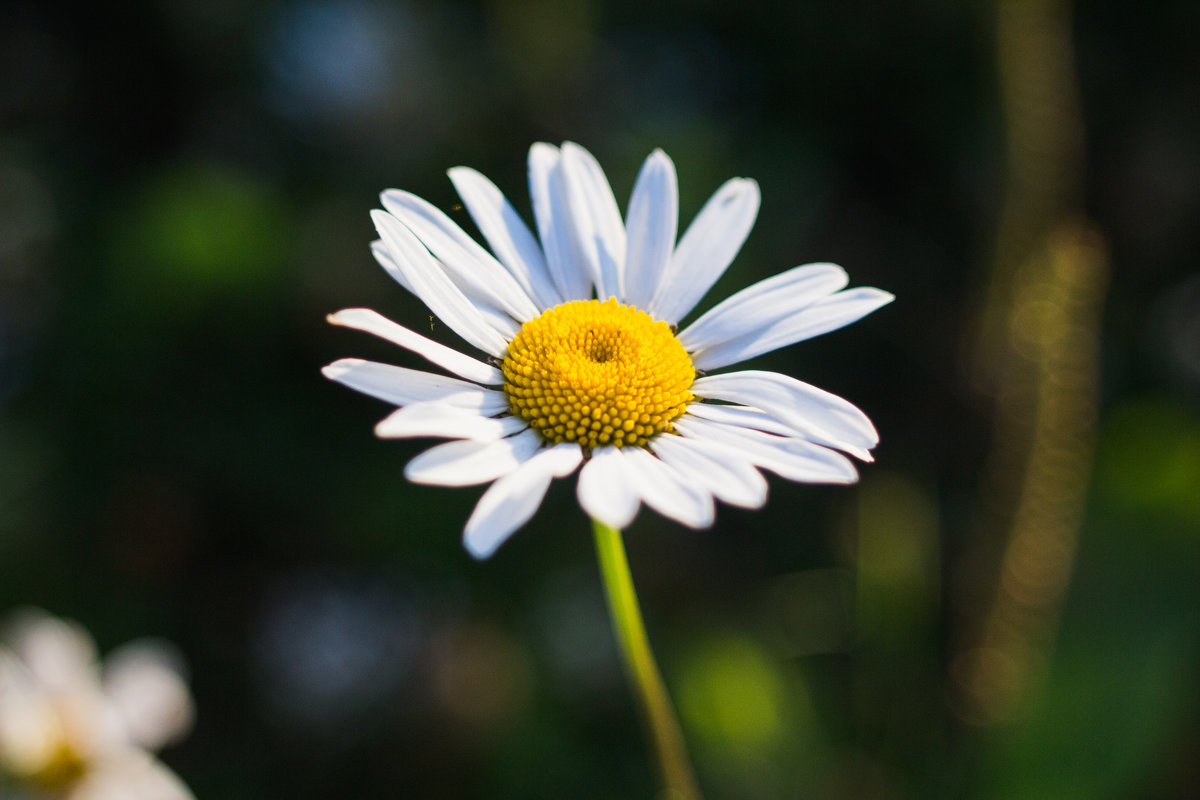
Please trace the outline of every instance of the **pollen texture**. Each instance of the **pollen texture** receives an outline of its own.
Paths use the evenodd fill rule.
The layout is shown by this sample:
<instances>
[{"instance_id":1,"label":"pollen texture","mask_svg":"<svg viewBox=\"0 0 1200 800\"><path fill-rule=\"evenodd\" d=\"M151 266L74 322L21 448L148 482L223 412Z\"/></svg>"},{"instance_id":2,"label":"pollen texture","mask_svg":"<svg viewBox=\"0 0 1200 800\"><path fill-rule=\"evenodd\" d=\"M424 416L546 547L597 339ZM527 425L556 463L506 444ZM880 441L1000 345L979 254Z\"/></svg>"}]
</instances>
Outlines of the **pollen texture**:
<instances>
[{"instance_id":1,"label":"pollen texture","mask_svg":"<svg viewBox=\"0 0 1200 800\"><path fill-rule=\"evenodd\" d=\"M501 367L512 412L526 421L550 443L577 442L587 448L602 446L644 446L653 435L672 430L672 421L679 417L693 398L690 389L695 373L690 357L665 321L654 321L647 313L609 299L565 302L526 322L510 343Z\"/></svg>"}]
</instances>

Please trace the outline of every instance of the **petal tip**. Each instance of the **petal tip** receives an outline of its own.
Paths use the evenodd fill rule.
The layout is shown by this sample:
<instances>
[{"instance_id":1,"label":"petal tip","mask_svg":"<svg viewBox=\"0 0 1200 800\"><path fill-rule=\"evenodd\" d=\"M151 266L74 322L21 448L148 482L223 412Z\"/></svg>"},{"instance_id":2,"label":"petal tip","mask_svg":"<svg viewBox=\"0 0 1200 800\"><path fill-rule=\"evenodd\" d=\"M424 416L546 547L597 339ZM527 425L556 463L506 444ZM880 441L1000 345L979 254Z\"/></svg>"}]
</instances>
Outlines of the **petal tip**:
<instances>
[{"instance_id":1,"label":"petal tip","mask_svg":"<svg viewBox=\"0 0 1200 800\"><path fill-rule=\"evenodd\" d=\"M360 308L348 308L326 315L326 321L331 324L336 325L345 326L353 324L354 318L363 316L372 313L370 309Z\"/></svg>"},{"instance_id":2,"label":"petal tip","mask_svg":"<svg viewBox=\"0 0 1200 800\"><path fill-rule=\"evenodd\" d=\"M383 236L383 232L380 226L389 225L397 221L388 211L381 209L371 209L370 214L371 218L378 232ZM383 240L383 246L387 248L386 240ZM381 197L386 196L386 191Z\"/></svg>"},{"instance_id":3,"label":"petal tip","mask_svg":"<svg viewBox=\"0 0 1200 800\"><path fill-rule=\"evenodd\" d=\"M351 370L359 364L364 363L362 359L352 358L344 358L323 367L321 371L324 376L332 380L339 380L342 375Z\"/></svg>"},{"instance_id":4,"label":"petal tip","mask_svg":"<svg viewBox=\"0 0 1200 800\"><path fill-rule=\"evenodd\" d=\"M529 152L529 157L531 160L537 158L548 158L552 159L557 158L560 152L559 148L552 144L545 142L536 142L531 145Z\"/></svg>"},{"instance_id":5,"label":"petal tip","mask_svg":"<svg viewBox=\"0 0 1200 800\"><path fill-rule=\"evenodd\" d=\"M743 192L747 192L760 199L761 199L761 190L759 184L756 179L747 177L737 177L729 180L726 185L731 190L739 193Z\"/></svg>"},{"instance_id":6,"label":"petal tip","mask_svg":"<svg viewBox=\"0 0 1200 800\"><path fill-rule=\"evenodd\" d=\"M673 168L674 164L669 155L661 148L655 148L647 158L647 162L652 162L660 165L666 168Z\"/></svg>"},{"instance_id":7,"label":"petal tip","mask_svg":"<svg viewBox=\"0 0 1200 800\"><path fill-rule=\"evenodd\" d=\"M490 558L508 537L504 535L495 535L483 536L480 526L471 524L470 519L463 533L463 546L474 559L481 561Z\"/></svg>"},{"instance_id":8,"label":"petal tip","mask_svg":"<svg viewBox=\"0 0 1200 800\"><path fill-rule=\"evenodd\" d=\"M488 548L479 548L473 545L470 539L464 536L464 546L467 551L475 560L480 561L487 560L495 551L496 547Z\"/></svg>"},{"instance_id":9,"label":"petal tip","mask_svg":"<svg viewBox=\"0 0 1200 800\"><path fill-rule=\"evenodd\" d=\"M562 156L569 161L575 161L582 160L586 162L596 162L595 156L586 148L575 142L567 140L563 142L561 149Z\"/></svg>"}]
</instances>

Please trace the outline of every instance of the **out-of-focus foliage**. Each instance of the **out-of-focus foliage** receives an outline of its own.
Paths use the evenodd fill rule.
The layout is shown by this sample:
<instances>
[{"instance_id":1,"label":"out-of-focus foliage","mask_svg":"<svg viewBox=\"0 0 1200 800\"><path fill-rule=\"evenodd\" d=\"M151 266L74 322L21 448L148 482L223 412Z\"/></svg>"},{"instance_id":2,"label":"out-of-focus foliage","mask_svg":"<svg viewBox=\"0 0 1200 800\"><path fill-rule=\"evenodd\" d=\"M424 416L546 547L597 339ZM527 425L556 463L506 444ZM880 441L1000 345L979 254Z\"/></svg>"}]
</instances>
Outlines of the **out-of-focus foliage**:
<instances>
[{"instance_id":1,"label":"out-of-focus foliage","mask_svg":"<svg viewBox=\"0 0 1200 800\"><path fill-rule=\"evenodd\" d=\"M346 355L414 365L407 353L323 322L337 308L367 305L450 344L456 339L373 263L369 211L387 186L417 192L472 229L443 172L460 163L482 170L528 215L524 157L531 141L579 140L604 163L623 206L644 155L660 146L676 160L686 222L721 181L738 174L759 180L764 206L751 238L712 298L807 260L843 263L856 283L893 290L898 302L860 324L757 360L851 399L875 420L883 442L856 488L807 487L774 480L765 510L721 509L713 530L693 533L645 512L626 537L648 624L708 798L1179 798L1199 783L1200 559L1200 297L1196 280L1200 205L1200 71L1192 54L1200 7L1192 2L1077 4L1071 30L1085 141L1081 209L1106 239L1110 268L1100 332L1101 375L1095 468L1066 599L1019 713L982 726L950 699L960 637L979 620L1002 555L988 475L994 405L971 382L965 356L987 284L1003 202L1007 134L997 74L995 9L982 3L761 4L495 0L482 4L329 0L58 5L19 0L0 9L0 610L32 604L84 623L104 650L145 633L173 640L190 661L198 717L191 737L160 755L200 798L652 797L654 778L612 644L586 523L568 486L555 486L537 517L486 563L462 550L460 532L477 492L407 485L401 469L421 444L375 440L369 431L388 409L321 379L319 366Z\"/></svg>"}]
</instances>

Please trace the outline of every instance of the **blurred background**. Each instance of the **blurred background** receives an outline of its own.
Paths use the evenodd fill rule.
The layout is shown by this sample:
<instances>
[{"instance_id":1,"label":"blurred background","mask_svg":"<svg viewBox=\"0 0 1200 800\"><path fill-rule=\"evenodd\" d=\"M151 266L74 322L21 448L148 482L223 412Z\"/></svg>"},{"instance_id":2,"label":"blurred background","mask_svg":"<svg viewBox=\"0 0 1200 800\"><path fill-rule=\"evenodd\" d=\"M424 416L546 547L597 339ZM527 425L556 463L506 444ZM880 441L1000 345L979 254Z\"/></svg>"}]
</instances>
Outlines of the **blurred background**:
<instances>
[{"instance_id":1,"label":"blurred background","mask_svg":"<svg viewBox=\"0 0 1200 800\"><path fill-rule=\"evenodd\" d=\"M348 355L416 366L415 356L323 320L340 307L367 306L454 345L456 340L372 261L369 211L387 186L415 191L471 227L444 173L458 164L479 168L529 217L524 158L532 141L578 140L602 161L623 208L643 157L662 146L679 168L682 227L727 177L757 178L764 204L750 242L701 307L799 262L834 261L898 301L851 327L755 360L847 397L873 417L883 441L856 487L799 486L774 478L764 511L721 508L714 529L694 533L644 510L626 538L647 621L707 798L1186 798L1200 782L1200 141L1200 4L1068 2L645 3L587 0L203 2L184 0L67 6L18 0L0 8L0 611L31 603L84 624L104 651L143 634L172 640L189 662L198 716L191 736L161 755L200 798L652 798L656 780L611 639L588 526L568 484L554 486L539 515L486 563L472 560L459 539L478 490L412 487L401 470L424 443L375 440L371 428L389 409L321 378L320 366Z\"/></svg>"}]
</instances>

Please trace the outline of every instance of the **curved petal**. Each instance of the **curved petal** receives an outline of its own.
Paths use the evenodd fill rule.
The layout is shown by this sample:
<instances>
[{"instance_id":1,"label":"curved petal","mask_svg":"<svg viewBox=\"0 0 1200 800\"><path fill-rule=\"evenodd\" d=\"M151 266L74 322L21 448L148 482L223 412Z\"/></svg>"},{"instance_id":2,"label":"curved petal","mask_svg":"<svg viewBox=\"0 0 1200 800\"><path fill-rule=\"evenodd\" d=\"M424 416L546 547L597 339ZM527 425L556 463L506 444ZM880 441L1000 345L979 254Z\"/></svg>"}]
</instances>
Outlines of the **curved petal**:
<instances>
[{"instance_id":1,"label":"curved petal","mask_svg":"<svg viewBox=\"0 0 1200 800\"><path fill-rule=\"evenodd\" d=\"M426 401L410 404L398 409L375 426L375 434L381 438L439 437L454 439L469 439L477 441L494 441L516 433L528 427L524 421L514 416L495 417L485 416L439 401Z\"/></svg>"},{"instance_id":2,"label":"curved petal","mask_svg":"<svg viewBox=\"0 0 1200 800\"><path fill-rule=\"evenodd\" d=\"M855 406L842 398L781 373L762 371L743 371L703 377L694 382L691 391L698 397L725 401L753 406L776 418L813 441L849 452L865 460L872 460L866 451L878 444L878 434L867 416Z\"/></svg>"},{"instance_id":3,"label":"curved petal","mask_svg":"<svg viewBox=\"0 0 1200 800\"><path fill-rule=\"evenodd\" d=\"M698 402L692 402L688 406L685 413L713 421L785 436L795 436L803 434L762 411L747 406Z\"/></svg>"},{"instance_id":4,"label":"curved petal","mask_svg":"<svg viewBox=\"0 0 1200 800\"><path fill-rule=\"evenodd\" d=\"M625 260L625 294L624 301L644 310L654 297L664 277L674 247L678 221L678 190L676 172L672 160L661 150L656 149L646 160L640 172L632 193L627 214L627 236Z\"/></svg>"},{"instance_id":5,"label":"curved petal","mask_svg":"<svg viewBox=\"0 0 1200 800\"><path fill-rule=\"evenodd\" d=\"M780 315L764 312L760 318L764 320L776 317L771 321L740 332L731 329L731 338L694 352L693 361L697 369L709 370L740 362L758 355L843 327L893 301L894 295L868 286L832 294L792 314ZM750 318L757 314L756 310L750 312Z\"/></svg>"},{"instance_id":6,"label":"curved petal","mask_svg":"<svg viewBox=\"0 0 1200 800\"><path fill-rule=\"evenodd\" d=\"M536 239L501 191L484 175L468 167L454 167L448 174L464 204L498 260L505 266L539 308L548 309L562 302L563 298L551 279L543 252Z\"/></svg>"},{"instance_id":7,"label":"curved petal","mask_svg":"<svg viewBox=\"0 0 1200 800\"><path fill-rule=\"evenodd\" d=\"M528 160L528 179L535 220L550 276L560 295L566 300L588 299L591 294L591 282L587 272L574 257L569 215L566 210L566 192L561 163L561 153L558 148L545 143L535 143L530 150Z\"/></svg>"},{"instance_id":8,"label":"curved petal","mask_svg":"<svg viewBox=\"0 0 1200 800\"><path fill-rule=\"evenodd\" d=\"M643 500L650 506L665 516L693 528L703 528L712 524L714 516L714 503L710 493L696 484L690 483L686 477L643 448L628 448L623 454L629 480Z\"/></svg>"},{"instance_id":9,"label":"curved petal","mask_svg":"<svg viewBox=\"0 0 1200 800\"><path fill-rule=\"evenodd\" d=\"M454 441L436 446L418 455L409 462L405 469L405 477L416 483L450 486L463 486L489 482L512 472L534 455L541 443L540 437L532 430L527 430L515 436L491 442L482 442L467 440Z\"/></svg>"},{"instance_id":10,"label":"curved petal","mask_svg":"<svg viewBox=\"0 0 1200 800\"><path fill-rule=\"evenodd\" d=\"M664 433L650 441L651 450L668 465L676 469L685 479L702 488L726 503L747 508L759 508L766 502L768 487L766 480L751 463L730 447Z\"/></svg>"},{"instance_id":11,"label":"curved petal","mask_svg":"<svg viewBox=\"0 0 1200 800\"><path fill-rule=\"evenodd\" d=\"M521 327L521 323L516 322L512 317L485 299L475 298L469 298L472 304L488 324L494 329L507 341L511 341ZM452 280L458 288L466 294L466 289L456 277L450 276Z\"/></svg>"},{"instance_id":12,"label":"curved petal","mask_svg":"<svg viewBox=\"0 0 1200 800\"><path fill-rule=\"evenodd\" d=\"M538 453L512 472L498 479L488 488L480 499L466 525L464 532L464 545L473 556L480 559L489 557L515 530L528 521L540 505L553 478L570 474L582 461L582 449L576 443L561 443Z\"/></svg>"},{"instance_id":13,"label":"curved petal","mask_svg":"<svg viewBox=\"0 0 1200 800\"><path fill-rule=\"evenodd\" d=\"M191 729L196 711L185 679L181 656L168 644L153 640L140 640L120 647L106 657L103 669L104 690L111 706L117 713L130 740L148 750L155 751L180 738Z\"/></svg>"},{"instance_id":14,"label":"curved petal","mask_svg":"<svg viewBox=\"0 0 1200 800\"><path fill-rule=\"evenodd\" d=\"M418 296L398 265L382 239L378 239L370 243L371 253L377 261L394 280L411 293Z\"/></svg>"},{"instance_id":15,"label":"curved petal","mask_svg":"<svg viewBox=\"0 0 1200 800\"><path fill-rule=\"evenodd\" d=\"M433 204L409 192L389 188L380 195L384 208L412 231L422 243L464 287L466 292L473 297L486 298L517 320L524 322L541 312L512 275L488 252L463 231L457 224Z\"/></svg>"},{"instance_id":16,"label":"curved petal","mask_svg":"<svg viewBox=\"0 0 1200 800\"><path fill-rule=\"evenodd\" d=\"M620 449L612 446L594 449L591 457L581 471L577 486L577 497L585 512L595 519L618 530L627 527L636 515L640 502L638 493L629 480Z\"/></svg>"},{"instance_id":17,"label":"curved petal","mask_svg":"<svg viewBox=\"0 0 1200 800\"><path fill-rule=\"evenodd\" d=\"M760 467L774 472L787 479L799 482L847 484L858 480L857 471L850 460L836 451L799 438L775 436L757 430L740 428L697 418L676 420L675 425L680 434L694 440L718 443L735 448L745 458Z\"/></svg>"},{"instance_id":18,"label":"curved petal","mask_svg":"<svg viewBox=\"0 0 1200 800\"><path fill-rule=\"evenodd\" d=\"M578 144L566 141L562 147L561 169L564 180L566 207L571 233L571 239L578 262L585 267L596 289L598 298L602 300L613 297L624 303L624 262L626 247L625 229L611 188L600 166L592 154Z\"/></svg>"},{"instance_id":19,"label":"curved petal","mask_svg":"<svg viewBox=\"0 0 1200 800\"><path fill-rule=\"evenodd\" d=\"M503 376L499 369L416 333L384 317L373 310L360 308L342 310L326 317L330 323L367 332L419 354L434 363L468 380L485 385L503 385Z\"/></svg>"},{"instance_id":20,"label":"curved petal","mask_svg":"<svg viewBox=\"0 0 1200 800\"><path fill-rule=\"evenodd\" d=\"M88 632L76 622L52 616L38 608L24 607L14 614L6 626L10 648L36 682L49 689L74 691L78 686L86 686L93 683L98 687L98 655L94 641Z\"/></svg>"},{"instance_id":21,"label":"curved petal","mask_svg":"<svg viewBox=\"0 0 1200 800\"><path fill-rule=\"evenodd\" d=\"M392 257L390 267L397 271L397 280L412 291L429 309L469 343L493 356L502 357L509 341L487 321L479 310L453 282L425 247L409 229L396 218L384 211L372 210L371 216L382 239ZM390 265L381 261L386 270Z\"/></svg>"},{"instance_id":22,"label":"curved petal","mask_svg":"<svg viewBox=\"0 0 1200 800\"><path fill-rule=\"evenodd\" d=\"M693 353L759 329L806 307L846 286L849 279L844 269L834 264L804 264L758 282L732 295L704 314L679 334L680 340L688 351Z\"/></svg>"},{"instance_id":23,"label":"curved petal","mask_svg":"<svg viewBox=\"0 0 1200 800\"><path fill-rule=\"evenodd\" d=\"M743 245L756 219L760 202L759 187L754 180L735 177L723 184L704 206L683 235L671 257L666 276L648 310L655 318L676 324L698 303L729 266Z\"/></svg>"},{"instance_id":24,"label":"curved petal","mask_svg":"<svg viewBox=\"0 0 1200 800\"><path fill-rule=\"evenodd\" d=\"M322 373L328 378L361 392L396 405L434 400L484 415L498 414L508 409L508 401L504 392L484 388L472 383L449 377L382 363L350 358L337 361L323 368Z\"/></svg>"},{"instance_id":25,"label":"curved petal","mask_svg":"<svg viewBox=\"0 0 1200 800\"><path fill-rule=\"evenodd\" d=\"M140 748L125 745L106 753L104 758L95 760L84 775L75 782L61 795L63 800L156 800L195 800L194 796L184 783L164 765Z\"/></svg>"}]
</instances>

